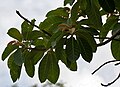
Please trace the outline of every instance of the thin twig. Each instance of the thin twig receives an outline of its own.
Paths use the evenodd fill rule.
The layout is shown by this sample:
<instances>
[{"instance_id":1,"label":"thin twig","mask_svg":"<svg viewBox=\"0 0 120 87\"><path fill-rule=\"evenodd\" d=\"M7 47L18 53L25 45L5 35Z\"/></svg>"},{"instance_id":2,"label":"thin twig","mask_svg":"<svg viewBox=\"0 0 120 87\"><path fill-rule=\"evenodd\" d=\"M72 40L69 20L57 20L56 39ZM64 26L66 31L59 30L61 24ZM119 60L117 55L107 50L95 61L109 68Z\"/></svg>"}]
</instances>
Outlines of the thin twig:
<instances>
[{"instance_id":1,"label":"thin twig","mask_svg":"<svg viewBox=\"0 0 120 87\"><path fill-rule=\"evenodd\" d=\"M112 39L109 37L93 37L96 39ZM115 38L112 40L119 41L120 41L120 39L115 39Z\"/></svg>"},{"instance_id":2,"label":"thin twig","mask_svg":"<svg viewBox=\"0 0 120 87\"><path fill-rule=\"evenodd\" d=\"M119 74L116 79L115 79L111 82L107 84L105 84L101 83L102 86L106 87L111 85L117 81L120 77L120 72Z\"/></svg>"},{"instance_id":3,"label":"thin twig","mask_svg":"<svg viewBox=\"0 0 120 87\"><path fill-rule=\"evenodd\" d=\"M119 32L117 32L113 35L107 40L101 43L97 44L97 46L101 46L106 44L110 42L112 40L119 34L120 34L120 30L117 31Z\"/></svg>"},{"instance_id":4,"label":"thin twig","mask_svg":"<svg viewBox=\"0 0 120 87\"><path fill-rule=\"evenodd\" d=\"M109 63L116 62L120 61L120 60L110 60L112 61L108 61L103 64L96 69L96 70L91 73L94 74L100 69L104 66Z\"/></svg>"},{"instance_id":5,"label":"thin twig","mask_svg":"<svg viewBox=\"0 0 120 87\"><path fill-rule=\"evenodd\" d=\"M38 26L34 24L26 18L20 14L20 12L16 10L16 13L23 19L27 22L31 24L31 25L36 27L36 28L40 29L39 26ZM53 36L51 34L44 30L41 30L41 31L49 36Z\"/></svg>"}]
</instances>

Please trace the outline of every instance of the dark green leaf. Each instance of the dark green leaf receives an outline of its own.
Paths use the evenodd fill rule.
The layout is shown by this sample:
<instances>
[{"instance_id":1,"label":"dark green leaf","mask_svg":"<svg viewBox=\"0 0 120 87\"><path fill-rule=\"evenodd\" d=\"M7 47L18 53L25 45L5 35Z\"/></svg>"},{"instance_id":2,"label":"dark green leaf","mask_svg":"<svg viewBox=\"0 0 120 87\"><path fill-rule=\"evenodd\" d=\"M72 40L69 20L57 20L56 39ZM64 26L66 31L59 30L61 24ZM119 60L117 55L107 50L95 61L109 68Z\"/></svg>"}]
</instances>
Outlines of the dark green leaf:
<instances>
[{"instance_id":1,"label":"dark green leaf","mask_svg":"<svg viewBox=\"0 0 120 87\"><path fill-rule=\"evenodd\" d=\"M91 62L93 56L92 49L88 42L83 38L82 38L79 36L77 36L77 39L79 43L81 51L81 55L84 60L88 62Z\"/></svg>"},{"instance_id":2,"label":"dark green leaf","mask_svg":"<svg viewBox=\"0 0 120 87\"><path fill-rule=\"evenodd\" d=\"M120 23L116 23L118 24L115 24L112 31L112 35L116 34L120 29ZM120 35L118 35L114 38L116 39L120 39Z\"/></svg>"},{"instance_id":3,"label":"dark green leaf","mask_svg":"<svg viewBox=\"0 0 120 87\"><path fill-rule=\"evenodd\" d=\"M49 16L51 17L47 17L43 22L41 22L39 26L41 30L49 30L49 28L53 25L57 23L57 24L60 23L58 24L63 23L67 20L59 16Z\"/></svg>"},{"instance_id":4,"label":"dark green leaf","mask_svg":"<svg viewBox=\"0 0 120 87\"><path fill-rule=\"evenodd\" d=\"M26 21L24 21L21 26L22 29L21 30L23 36L26 41L30 35L31 31L32 33L33 27L33 26ZM32 22L34 25L35 20L33 18Z\"/></svg>"},{"instance_id":5,"label":"dark green leaf","mask_svg":"<svg viewBox=\"0 0 120 87\"><path fill-rule=\"evenodd\" d=\"M13 44L8 44L4 51L3 50L2 59L3 61L16 49L19 47Z\"/></svg>"},{"instance_id":6,"label":"dark green leaf","mask_svg":"<svg viewBox=\"0 0 120 87\"><path fill-rule=\"evenodd\" d=\"M22 36L19 31L15 28L12 28L8 30L7 34L12 37L16 39L21 42L22 40Z\"/></svg>"},{"instance_id":7,"label":"dark green leaf","mask_svg":"<svg viewBox=\"0 0 120 87\"><path fill-rule=\"evenodd\" d=\"M21 66L16 65L14 61L14 57L15 56L11 55L8 60L8 66L10 70L10 74L13 82L14 82L18 79L19 79L21 72Z\"/></svg>"},{"instance_id":8,"label":"dark green leaf","mask_svg":"<svg viewBox=\"0 0 120 87\"><path fill-rule=\"evenodd\" d=\"M54 47L59 40L63 37L64 33L65 32L59 31L54 34L52 36L48 42L47 46L49 49L50 46Z\"/></svg>"},{"instance_id":9,"label":"dark green leaf","mask_svg":"<svg viewBox=\"0 0 120 87\"><path fill-rule=\"evenodd\" d=\"M73 4L75 0L64 0L64 6L68 4L72 5Z\"/></svg>"},{"instance_id":10,"label":"dark green leaf","mask_svg":"<svg viewBox=\"0 0 120 87\"><path fill-rule=\"evenodd\" d=\"M14 53L14 60L17 65L20 66L23 64L24 60L21 49L17 49Z\"/></svg>"},{"instance_id":11,"label":"dark green leaf","mask_svg":"<svg viewBox=\"0 0 120 87\"><path fill-rule=\"evenodd\" d=\"M70 62L68 59L67 61L67 65L66 66L72 71L77 71L77 62L76 61Z\"/></svg>"},{"instance_id":12,"label":"dark green leaf","mask_svg":"<svg viewBox=\"0 0 120 87\"><path fill-rule=\"evenodd\" d=\"M66 43L66 49L67 59L72 62L73 61L75 61L79 58L81 50L78 43L73 36L71 36Z\"/></svg>"},{"instance_id":13,"label":"dark green leaf","mask_svg":"<svg viewBox=\"0 0 120 87\"><path fill-rule=\"evenodd\" d=\"M115 5L114 0L98 0L100 5L101 5L101 6L105 11L110 13L114 12L115 8Z\"/></svg>"},{"instance_id":14,"label":"dark green leaf","mask_svg":"<svg viewBox=\"0 0 120 87\"><path fill-rule=\"evenodd\" d=\"M32 56L30 56L31 53L27 51L26 51L24 56L25 60L24 64L26 72L28 75L28 76L33 77L34 76L35 68Z\"/></svg>"},{"instance_id":15,"label":"dark green leaf","mask_svg":"<svg viewBox=\"0 0 120 87\"><path fill-rule=\"evenodd\" d=\"M115 4L115 8L119 11L120 11L120 0L114 0Z\"/></svg>"},{"instance_id":16,"label":"dark green leaf","mask_svg":"<svg viewBox=\"0 0 120 87\"><path fill-rule=\"evenodd\" d=\"M86 9L87 5L87 1L85 0L78 0L78 1L80 8L82 11Z\"/></svg>"},{"instance_id":17,"label":"dark green leaf","mask_svg":"<svg viewBox=\"0 0 120 87\"><path fill-rule=\"evenodd\" d=\"M91 47L93 52L96 52L97 48L96 42L93 37L90 33L84 30L80 29L79 29L77 33L76 31L76 35L81 38L85 39L89 44Z\"/></svg>"},{"instance_id":18,"label":"dark green leaf","mask_svg":"<svg viewBox=\"0 0 120 87\"><path fill-rule=\"evenodd\" d=\"M55 83L56 83L57 79L58 81L59 74L59 70L58 61L54 53L55 52L48 52L43 58L40 63L38 72L39 74L39 78L41 82L45 82L47 78L50 82Z\"/></svg>"},{"instance_id":19,"label":"dark green leaf","mask_svg":"<svg viewBox=\"0 0 120 87\"><path fill-rule=\"evenodd\" d=\"M88 19L91 25L92 24L93 25L95 29L100 29L102 25L102 21L99 10L95 3L95 1L91 0L86 0L87 2L87 7L85 11L88 17Z\"/></svg>"},{"instance_id":20,"label":"dark green leaf","mask_svg":"<svg viewBox=\"0 0 120 87\"><path fill-rule=\"evenodd\" d=\"M120 60L120 42L118 41L113 40L111 44L111 49L113 57L117 60Z\"/></svg>"},{"instance_id":21,"label":"dark green leaf","mask_svg":"<svg viewBox=\"0 0 120 87\"><path fill-rule=\"evenodd\" d=\"M59 16L68 18L69 15L66 8L61 8L63 7L59 8L58 8L54 10L51 10L51 11L47 13L46 17L55 16ZM68 9L69 9L69 8L68 7Z\"/></svg>"}]
</instances>

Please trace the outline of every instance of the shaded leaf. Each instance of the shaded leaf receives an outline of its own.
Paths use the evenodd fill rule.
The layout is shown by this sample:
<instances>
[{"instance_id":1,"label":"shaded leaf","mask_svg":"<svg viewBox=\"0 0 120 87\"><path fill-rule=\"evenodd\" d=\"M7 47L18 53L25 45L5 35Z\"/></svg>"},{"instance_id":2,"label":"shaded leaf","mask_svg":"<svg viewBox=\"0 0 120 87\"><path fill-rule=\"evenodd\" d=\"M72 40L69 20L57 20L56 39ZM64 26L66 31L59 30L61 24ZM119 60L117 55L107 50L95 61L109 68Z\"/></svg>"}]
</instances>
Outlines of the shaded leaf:
<instances>
[{"instance_id":1,"label":"shaded leaf","mask_svg":"<svg viewBox=\"0 0 120 87\"><path fill-rule=\"evenodd\" d=\"M8 44L4 51L3 50L2 57L3 62L14 50L18 48L19 47L14 44Z\"/></svg>"},{"instance_id":2,"label":"shaded leaf","mask_svg":"<svg viewBox=\"0 0 120 87\"><path fill-rule=\"evenodd\" d=\"M38 72L39 74L39 78L41 82L45 82L47 78L50 82L55 83L56 83L57 79L58 81L59 74L59 70L58 61L54 53L55 52L48 52L43 58L40 63Z\"/></svg>"},{"instance_id":3,"label":"shaded leaf","mask_svg":"<svg viewBox=\"0 0 120 87\"><path fill-rule=\"evenodd\" d=\"M95 29L100 29L102 25L102 21L99 10L95 3L95 1L91 0L86 0L87 2L87 7L85 11L88 17L88 19L91 25L92 24L93 25Z\"/></svg>"},{"instance_id":4,"label":"shaded leaf","mask_svg":"<svg viewBox=\"0 0 120 87\"><path fill-rule=\"evenodd\" d=\"M13 82L16 82L17 79L19 79L21 72L21 66L16 65L14 61L14 55L13 54L9 57L8 62L8 66L10 70L10 74Z\"/></svg>"},{"instance_id":5,"label":"shaded leaf","mask_svg":"<svg viewBox=\"0 0 120 87\"><path fill-rule=\"evenodd\" d=\"M67 59L71 62L75 61L79 58L81 50L82 49L78 49L80 48L78 43L73 36L71 36L66 43L66 49Z\"/></svg>"},{"instance_id":6,"label":"shaded leaf","mask_svg":"<svg viewBox=\"0 0 120 87\"><path fill-rule=\"evenodd\" d=\"M23 64L24 60L21 49L17 49L14 53L14 60L16 64L16 65L21 66Z\"/></svg>"},{"instance_id":7,"label":"shaded leaf","mask_svg":"<svg viewBox=\"0 0 120 87\"><path fill-rule=\"evenodd\" d=\"M117 60L120 60L120 42L118 41L113 40L111 44L111 49L113 57Z\"/></svg>"},{"instance_id":8,"label":"shaded leaf","mask_svg":"<svg viewBox=\"0 0 120 87\"><path fill-rule=\"evenodd\" d=\"M67 65L66 66L72 71L77 71L77 62L76 61L70 62L72 61L67 60Z\"/></svg>"},{"instance_id":9,"label":"shaded leaf","mask_svg":"<svg viewBox=\"0 0 120 87\"><path fill-rule=\"evenodd\" d=\"M79 36L77 36L77 39L79 43L81 51L81 55L84 60L88 62L91 62L93 56L92 49L88 42L83 38L82 38Z\"/></svg>"},{"instance_id":10,"label":"shaded leaf","mask_svg":"<svg viewBox=\"0 0 120 87\"><path fill-rule=\"evenodd\" d=\"M13 38L14 38L21 42L22 40L22 36L19 31L15 28L12 28L8 30L7 34Z\"/></svg>"},{"instance_id":11,"label":"shaded leaf","mask_svg":"<svg viewBox=\"0 0 120 87\"><path fill-rule=\"evenodd\" d=\"M114 12L115 8L115 5L114 0L98 0L100 5L101 5L101 6L105 11L110 13Z\"/></svg>"}]
</instances>

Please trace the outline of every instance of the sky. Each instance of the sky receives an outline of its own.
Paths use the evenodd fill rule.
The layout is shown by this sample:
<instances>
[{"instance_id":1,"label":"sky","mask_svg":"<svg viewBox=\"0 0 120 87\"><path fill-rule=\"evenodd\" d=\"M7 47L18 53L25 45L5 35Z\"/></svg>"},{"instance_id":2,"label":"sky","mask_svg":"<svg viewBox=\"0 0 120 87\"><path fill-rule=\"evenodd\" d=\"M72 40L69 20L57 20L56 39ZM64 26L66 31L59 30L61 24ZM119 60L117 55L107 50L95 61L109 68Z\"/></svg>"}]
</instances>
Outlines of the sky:
<instances>
[{"instance_id":1,"label":"sky","mask_svg":"<svg viewBox=\"0 0 120 87\"><path fill-rule=\"evenodd\" d=\"M78 70L75 72L71 71L68 69L66 67L63 63L59 62L60 68L61 69L60 76L58 82L60 81L65 82L66 87L103 87L99 84L104 83L106 83L111 81L118 75L119 71L119 66L116 67L111 64L107 65L97 72L96 74L92 75L91 73L102 64L107 61L109 60L113 60L110 49L110 44L98 48L97 53L94 54L93 59L90 64L86 62L80 57L78 61ZM18 10L26 17L31 20L31 19L35 18L37 20L36 23L37 24L38 24L45 19L45 16L47 12L58 7L63 6L63 0L1 0L0 7L0 57L2 53L8 42L12 40L7 34L8 29L12 27L16 27L16 28L20 29L20 26L23 21L15 12L17 10ZM7 67L7 60L4 62L0 60L0 86L3 87L9 87L13 84L11 79L10 76L9 70ZM23 67L22 73L20 79L14 84L16 84L20 87L30 87L31 85L38 84L39 86L42 85L37 77L37 69L36 71L36 75L32 78L28 77ZM109 87L119 87L119 84L120 80L119 80L114 84ZM36 66L36 70L37 68L39 66Z\"/></svg>"}]
</instances>

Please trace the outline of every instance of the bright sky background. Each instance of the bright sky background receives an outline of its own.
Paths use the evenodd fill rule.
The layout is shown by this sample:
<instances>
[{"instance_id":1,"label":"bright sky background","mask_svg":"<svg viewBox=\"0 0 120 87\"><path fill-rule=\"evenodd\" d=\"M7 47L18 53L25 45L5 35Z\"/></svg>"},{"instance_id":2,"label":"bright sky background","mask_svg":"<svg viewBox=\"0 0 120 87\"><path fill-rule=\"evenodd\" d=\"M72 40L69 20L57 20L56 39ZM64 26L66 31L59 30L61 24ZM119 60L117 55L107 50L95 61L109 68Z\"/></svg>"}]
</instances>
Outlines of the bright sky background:
<instances>
[{"instance_id":1,"label":"bright sky background","mask_svg":"<svg viewBox=\"0 0 120 87\"><path fill-rule=\"evenodd\" d=\"M108 45L98 48L98 50L96 54L95 53L92 61L90 64L85 62L81 57L78 61L78 70L77 72L73 72L67 69L64 64L60 62L60 66L61 70L59 81L65 82L66 87L103 87L99 84L102 82L106 83L111 81L118 75L119 71L120 68L118 67L113 66L113 64L110 64L106 66L99 71L94 75L91 75L92 72L103 63L106 61L114 59L113 58L111 54L110 49L109 43ZM63 0L0 0L1 4L0 2L0 57L2 53L2 52L9 41L12 40L6 33L7 33L8 29L12 27L16 27L20 29L20 24L21 24L23 20L19 17L16 15L15 11L18 10L26 17L30 19L34 18L38 21L35 23L39 24L40 21L44 20L45 16L45 15L47 12L60 6L63 6ZM9 71L7 67L7 62L8 61L4 62L0 60L0 86L3 87L9 87L13 84L11 79ZM29 87L34 84L39 84L39 87L40 87L41 83L39 81L37 77L37 71L35 77L31 79L31 78L28 77L23 68L21 78L15 83L20 87ZM119 84L120 80L119 80L114 84L109 87L119 87ZM37 65L36 68L38 67Z\"/></svg>"}]
</instances>

